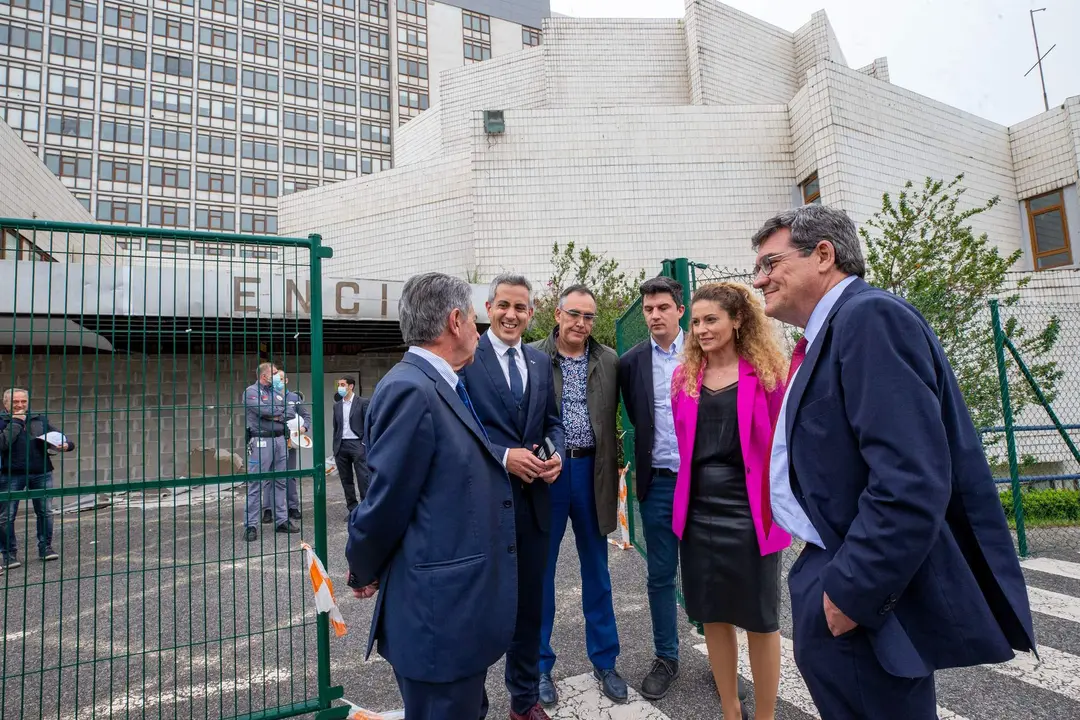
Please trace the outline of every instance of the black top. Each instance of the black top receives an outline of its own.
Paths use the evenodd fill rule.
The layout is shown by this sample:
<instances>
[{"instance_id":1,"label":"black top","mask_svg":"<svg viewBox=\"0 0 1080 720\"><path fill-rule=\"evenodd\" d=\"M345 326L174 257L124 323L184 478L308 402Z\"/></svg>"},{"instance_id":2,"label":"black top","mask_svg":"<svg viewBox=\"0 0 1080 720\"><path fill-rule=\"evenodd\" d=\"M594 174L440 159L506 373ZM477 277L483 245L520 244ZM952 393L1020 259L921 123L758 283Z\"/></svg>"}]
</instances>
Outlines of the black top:
<instances>
[{"instance_id":1,"label":"black top","mask_svg":"<svg viewBox=\"0 0 1080 720\"><path fill-rule=\"evenodd\" d=\"M715 464L741 467L743 463L739 433L737 411L737 381L724 388L714 391L703 386L701 390L693 456L693 465Z\"/></svg>"}]
</instances>

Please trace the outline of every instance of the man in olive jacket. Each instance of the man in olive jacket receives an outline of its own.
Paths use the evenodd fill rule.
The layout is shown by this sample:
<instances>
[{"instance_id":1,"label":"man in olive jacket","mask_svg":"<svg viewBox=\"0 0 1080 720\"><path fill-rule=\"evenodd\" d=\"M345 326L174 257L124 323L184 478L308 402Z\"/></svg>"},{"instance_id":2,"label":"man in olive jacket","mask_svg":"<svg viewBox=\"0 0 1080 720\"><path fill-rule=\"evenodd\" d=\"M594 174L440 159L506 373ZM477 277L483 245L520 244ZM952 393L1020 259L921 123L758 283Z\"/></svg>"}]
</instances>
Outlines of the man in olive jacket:
<instances>
[{"instance_id":1,"label":"man in olive jacket","mask_svg":"<svg viewBox=\"0 0 1080 720\"><path fill-rule=\"evenodd\" d=\"M581 567L583 612L585 617L587 650L603 693L616 703L627 701L627 685L614 669L619 648L607 554L607 536L617 528L618 480L616 421L618 404L618 357L615 351L590 338L598 306L591 290L578 284L562 291L555 314L557 326L549 337L532 345L552 358L555 394L562 418L566 449L561 476L551 487L550 547L544 583L540 665L540 700L547 708L557 703L559 697L550 676L556 657L550 643L555 611L555 572L559 550L568 519L572 522Z\"/></svg>"}]
</instances>

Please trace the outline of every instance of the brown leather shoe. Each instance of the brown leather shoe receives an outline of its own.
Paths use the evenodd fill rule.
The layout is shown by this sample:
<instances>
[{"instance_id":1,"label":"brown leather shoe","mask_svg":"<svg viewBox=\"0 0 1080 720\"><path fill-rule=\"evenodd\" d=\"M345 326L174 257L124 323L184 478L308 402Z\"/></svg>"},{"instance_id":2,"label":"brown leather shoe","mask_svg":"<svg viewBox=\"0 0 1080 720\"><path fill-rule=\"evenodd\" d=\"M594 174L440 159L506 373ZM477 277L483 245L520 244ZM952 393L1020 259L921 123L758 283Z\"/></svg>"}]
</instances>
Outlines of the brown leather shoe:
<instances>
[{"instance_id":1,"label":"brown leather shoe","mask_svg":"<svg viewBox=\"0 0 1080 720\"><path fill-rule=\"evenodd\" d=\"M525 715L518 714L511 710L509 716L511 720L551 720L549 716L545 711L541 705L537 702Z\"/></svg>"}]
</instances>

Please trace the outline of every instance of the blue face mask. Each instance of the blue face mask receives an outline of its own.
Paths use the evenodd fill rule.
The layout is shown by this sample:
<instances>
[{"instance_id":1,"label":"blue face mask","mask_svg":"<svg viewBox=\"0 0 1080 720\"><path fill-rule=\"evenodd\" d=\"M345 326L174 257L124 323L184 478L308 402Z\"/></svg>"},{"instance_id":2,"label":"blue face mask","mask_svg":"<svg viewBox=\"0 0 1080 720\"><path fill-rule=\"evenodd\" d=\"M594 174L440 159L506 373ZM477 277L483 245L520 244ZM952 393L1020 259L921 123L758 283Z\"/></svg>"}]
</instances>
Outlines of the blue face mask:
<instances>
[{"instance_id":1,"label":"blue face mask","mask_svg":"<svg viewBox=\"0 0 1080 720\"><path fill-rule=\"evenodd\" d=\"M280 376L276 375L272 379L272 386L275 391L282 391L284 388L284 383Z\"/></svg>"},{"instance_id":2,"label":"blue face mask","mask_svg":"<svg viewBox=\"0 0 1080 720\"><path fill-rule=\"evenodd\" d=\"M345 397L347 393L347 388L343 387L338 387L337 390L337 394L342 397Z\"/></svg>"}]
</instances>

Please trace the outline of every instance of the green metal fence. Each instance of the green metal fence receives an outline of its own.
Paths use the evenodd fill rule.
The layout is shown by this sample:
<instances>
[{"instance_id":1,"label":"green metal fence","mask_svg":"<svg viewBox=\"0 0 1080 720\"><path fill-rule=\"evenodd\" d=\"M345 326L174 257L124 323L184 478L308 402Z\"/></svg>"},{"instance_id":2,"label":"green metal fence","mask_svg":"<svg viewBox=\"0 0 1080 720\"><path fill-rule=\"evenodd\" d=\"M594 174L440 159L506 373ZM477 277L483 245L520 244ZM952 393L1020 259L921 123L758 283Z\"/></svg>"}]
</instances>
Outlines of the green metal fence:
<instances>
[{"instance_id":1,"label":"green metal fence","mask_svg":"<svg viewBox=\"0 0 1080 720\"><path fill-rule=\"evenodd\" d=\"M29 399L28 421L44 416L34 433L52 427L75 446L67 452L47 451L53 473L41 477L34 453L51 446L35 437L0 456L0 501L7 509L18 554L8 556L0 582L3 610L0 644L0 718L283 718L316 712L322 720L345 717L347 707L330 707L342 692L330 682L330 634L326 616L317 614L299 543L306 540L327 563L325 475L321 259L331 256L318 237L283 238L0 219L5 251L0 263L0 334L12 338L11 350L0 357L0 389L24 388ZM297 466L279 473L248 464L243 397L260 361L271 361L288 373L290 390L302 390L311 412L314 450L299 451ZM243 540L247 483L297 478L299 533L275 532L275 524L259 524L256 542ZM40 559L35 503L52 522L52 561ZM11 423L20 393L5 397L3 424Z\"/></svg>"}]
</instances>

